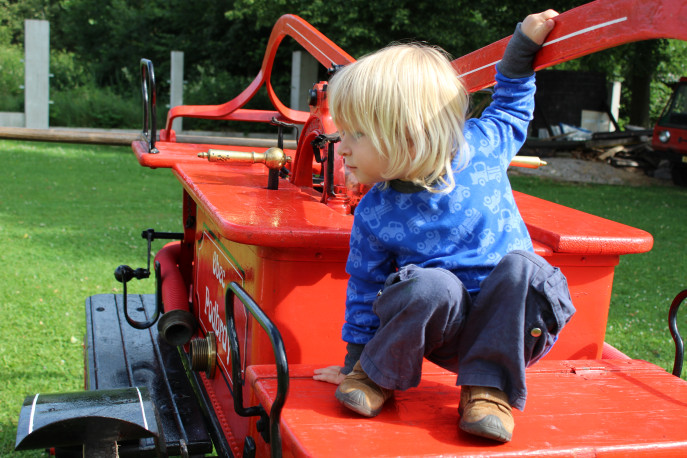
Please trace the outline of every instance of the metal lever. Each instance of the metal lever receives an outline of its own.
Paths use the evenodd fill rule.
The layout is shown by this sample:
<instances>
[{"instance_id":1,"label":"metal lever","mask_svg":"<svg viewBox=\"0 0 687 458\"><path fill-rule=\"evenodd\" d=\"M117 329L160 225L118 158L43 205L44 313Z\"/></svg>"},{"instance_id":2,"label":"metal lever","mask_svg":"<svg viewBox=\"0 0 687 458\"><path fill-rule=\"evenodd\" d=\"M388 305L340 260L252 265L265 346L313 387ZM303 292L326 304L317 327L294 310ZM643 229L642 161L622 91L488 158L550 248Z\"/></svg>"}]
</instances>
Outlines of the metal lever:
<instances>
[{"instance_id":1,"label":"metal lever","mask_svg":"<svg viewBox=\"0 0 687 458\"><path fill-rule=\"evenodd\" d=\"M334 144L340 141L340 136L337 132L329 135L323 134L318 135L311 143L313 148L313 152L316 162L321 163L326 163L323 193L322 198L322 202L326 203L329 197L335 197L334 184ZM321 149L327 146L327 157L321 157Z\"/></svg>"},{"instance_id":2,"label":"metal lever","mask_svg":"<svg viewBox=\"0 0 687 458\"><path fill-rule=\"evenodd\" d=\"M197 153L199 158L206 158L211 162L257 163L263 163L270 169L280 170L285 164L291 162L291 157L286 155L281 148L272 147L262 153L257 152L235 151L214 149L210 149L206 152Z\"/></svg>"},{"instance_id":3,"label":"metal lever","mask_svg":"<svg viewBox=\"0 0 687 458\"><path fill-rule=\"evenodd\" d=\"M338 133L328 135L326 134L321 134L316 137L312 140L311 144L313 151L314 156L317 163L323 163L328 159L322 157L320 151L323 148L328 145L332 147L332 151L327 152L333 152L333 144L340 141L340 137Z\"/></svg>"},{"instance_id":4,"label":"metal lever","mask_svg":"<svg viewBox=\"0 0 687 458\"><path fill-rule=\"evenodd\" d=\"M127 288L127 284L131 279L135 278L139 280L150 277L151 248L153 240L158 239L183 240L183 233L177 233L157 232L153 229L147 229L142 232L141 237L147 239L147 268L140 268L134 269L127 265L121 265L116 268L114 273L115 279L123 284L123 304L124 314L127 321L131 326L137 329L146 329L152 326L157 320L161 312L162 305L161 301L157 301L157 307L154 314L149 320L143 321L137 321L130 317L128 313Z\"/></svg>"},{"instance_id":5,"label":"metal lever","mask_svg":"<svg viewBox=\"0 0 687 458\"><path fill-rule=\"evenodd\" d=\"M278 132L277 148L284 150L284 128L291 128L295 129L296 135L296 143L298 140L298 134L297 125L280 121L276 117L272 117L271 124L277 126ZM270 169L268 173L268 183L267 188L271 190L278 190L278 178L286 178L290 172L285 168L283 167L279 170Z\"/></svg>"},{"instance_id":6,"label":"metal lever","mask_svg":"<svg viewBox=\"0 0 687 458\"><path fill-rule=\"evenodd\" d=\"M156 83L153 64L151 60L141 58L140 63L141 78L143 113L143 125L142 134L148 145L148 152L154 154L160 153L155 145L157 135L156 122Z\"/></svg>"}]
</instances>

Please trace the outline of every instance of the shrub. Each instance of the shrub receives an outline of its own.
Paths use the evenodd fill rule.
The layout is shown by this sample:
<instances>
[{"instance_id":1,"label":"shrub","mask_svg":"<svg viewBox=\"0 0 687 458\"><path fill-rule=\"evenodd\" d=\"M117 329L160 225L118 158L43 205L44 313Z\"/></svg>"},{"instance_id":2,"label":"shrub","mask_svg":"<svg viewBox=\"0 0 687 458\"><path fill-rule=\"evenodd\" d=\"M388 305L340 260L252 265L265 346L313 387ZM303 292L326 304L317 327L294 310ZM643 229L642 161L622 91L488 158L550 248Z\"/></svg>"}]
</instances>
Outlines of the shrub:
<instances>
[{"instance_id":1,"label":"shrub","mask_svg":"<svg viewBox=\"0 0 687 458\"><path fill-rule=\"evenodd\" d=\"M224 103L233 99L249 86L254 77L250 76L233 75L226 71L209 66L205 67L197 66L191 73L197 76L184 87L184 105L215 105ZM184 130L230 131L243 133L258 132L277 133L276 127L266 124L227 122L220 122L212 120L192 119L185 118L184 123ZM269 100L264 86L248 103L244 108L261 109L274 109ZM290 73L283 76L277 75L273 73L272 82L275 86L283 103L289 105L289 99L283 97L282 92L287 94L290 82Z\"/></svg>"},{"instance_id":2,"label":"shrub","mask_svg":"<svg viewBox=\"0 0 687 458\"><path fill-rule=\"evenodd\" d=\"M136 129L141 127L142 112L140 99L134 95L129 98L119 96L111 88L98 88L90 84L82 87L54 92L51 96L53 103L50 108L50 126L57 126L101 128Z\"/></svg>"},{"instance_id":3,"label":"shrub","mask_svg":"<svg viewBox=\"0 0 687 458\"><path fill-rule=\"evenodd\" d=\"M0 47L0 95L0 111L19 112L23 112L24 94L23 90L24 78L23 50L16 46L5 45Z\"/></svg>"},{"instance_id":4,"label":"shrub","mask_svg":"<svg viewBox=\"0 0 687 458\"><path fill-rule=\"evenodd\" d=\"M50 83L50 88L51 92L83 87L94 83L95 79L92 70L87 66L82 64L74 54L66 51L58 51L52 50L50 58L50 72L52 75Z\"/></svg>"}]
</instances>

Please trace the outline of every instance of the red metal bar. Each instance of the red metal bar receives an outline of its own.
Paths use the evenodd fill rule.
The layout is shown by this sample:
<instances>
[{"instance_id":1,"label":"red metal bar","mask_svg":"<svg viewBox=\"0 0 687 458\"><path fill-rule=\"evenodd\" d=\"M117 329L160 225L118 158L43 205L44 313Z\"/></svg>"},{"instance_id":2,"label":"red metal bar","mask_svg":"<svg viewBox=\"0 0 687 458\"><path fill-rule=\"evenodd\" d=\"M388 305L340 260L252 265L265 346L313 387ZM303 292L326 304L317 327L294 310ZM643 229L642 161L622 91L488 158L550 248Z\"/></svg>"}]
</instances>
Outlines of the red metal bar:
<instances>
[{"instance_id":1,"label":"red metal bar","mask_svg":"<svg viewBox=\"0 0 687 458\"><path fill-rule=\"evenodd\" d=\"M563 13L556 18L556 26L547 38L541 50L536 56L534 64L536 71L545 68L586 55L626 43L651 39L668 38L687 40L687 3L679 0L624 0L608 1L598 0L573 9ZM508 37L454 60L453 65L462 78L470 93L494 84L494 67L501 58L509 38Z\"/></svg>"},{"instance_id":2,"label":"red metal bar","mask_svg":"<svg viewBox=\"0 0 687 458\"><path fill-rule=\"evenodd\" d=\"M161 140L171 140L171 122L177 117L188 117L208 119L250 121L255 122L269 122L274 117L282 121L304 124L309 117L309 113L290 109L281 102L274 91L271 82L271 73L276 53L281 42L287 36L291 37L302 46L325 67L329 67L333 65L345 65L354 61L352 57L308 23L296 15L284 15L278 20L273 29L268 42L260 71L251 84L240 94L230 101L220 105L179 106L171 109L168 114L166 128L160 134ZM276 110L247 110L242 108L257 92L265 83L269 97Z\"/></svg>"}]
</instances>

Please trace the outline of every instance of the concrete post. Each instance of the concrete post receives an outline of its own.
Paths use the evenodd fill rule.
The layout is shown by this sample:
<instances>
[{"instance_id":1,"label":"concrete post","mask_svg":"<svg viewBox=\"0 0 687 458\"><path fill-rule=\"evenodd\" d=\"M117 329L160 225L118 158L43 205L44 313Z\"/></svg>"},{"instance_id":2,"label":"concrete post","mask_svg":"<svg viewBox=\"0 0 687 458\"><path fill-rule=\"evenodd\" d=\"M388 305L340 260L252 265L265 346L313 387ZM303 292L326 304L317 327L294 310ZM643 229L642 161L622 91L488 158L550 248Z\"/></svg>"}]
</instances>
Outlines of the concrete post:
<instances>
[{"instance_id":1,"label":"concrete post","mask_svg":"<svg viewBox=\"0 0 687 458\"><path fill-rule=\"evenodd\" d=\"M319 64L316 59L306 52L300 51L294 51L292 55L291 99L290 108L303 111L309 111L308 100L309 91L318 81L318 68Z\"/></svg>"},{"instance_id":2,"label":"concrete post","mask_svg":"<svg viewBox=\"0 0 687 458\"><path fill-rule=\"evenodd\" d=\"M171 67L170 90L170 108L181 105L183 105L183 98L184 66L184 53L181 51L171 51ZM182 118L177 118L173 121L172 128L177 134L181 132L183 127Z\"/></svg>"},{"instance_id":3,"label":"concrete post","mask_svg":"<svg viewBox=\"0 0 687 458\"><path fill-rule=\"evenodd\" d=\"M25 128L40 128L47 129L49 125L49 61L50 57L49 30L49 22L42 20L25 20L25 107Z\"/></svg>"},{"instance_id":4,"label":"concrete post","mask_svg":"<svg viewBox=\"0 0 687 458\"><path fill-rule=\"evenodd\" d=\"M611 113L614 117L616 121L619 119L619 112L621 95L622 83L617 81L613 81L611 86L610 109Z\"/></svg>"}]
</instances>

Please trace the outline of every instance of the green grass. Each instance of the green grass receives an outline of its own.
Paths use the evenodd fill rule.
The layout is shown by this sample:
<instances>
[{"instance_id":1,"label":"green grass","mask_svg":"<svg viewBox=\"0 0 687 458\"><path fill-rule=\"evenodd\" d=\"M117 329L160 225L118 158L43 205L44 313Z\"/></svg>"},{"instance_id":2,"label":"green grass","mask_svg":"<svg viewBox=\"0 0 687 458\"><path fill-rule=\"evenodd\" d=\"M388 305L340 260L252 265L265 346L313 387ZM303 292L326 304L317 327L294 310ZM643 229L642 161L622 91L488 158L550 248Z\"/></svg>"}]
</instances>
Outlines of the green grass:
<instances>
[{"instance_id":1,"label":"green grass","mask_svg":"<svg viewBox=\"0 0 687 458\"><path fill-rule=\"evenodd\" d=\"M83 388L82 340L85 330L83 301L90 295L121 290L112 273L119 263L141 268L145 262L145 241L140 238L140 231L149 227L169 231L181 231L181 188L168 169L152 170L139 166L128 148L0 141L0 157L3 163L0 173L0 352L3 385L0 391L0 456L11 456L15 439L17 418L24 396L40 392L75 391ZM514 187L519 190L646 230L655 236L655 247L650 253L623 257L616 271L607 341L633 357L647 360L672 371L673 347L667 328L667 310L672 298L686 286L687 260L684 241L687 237L687 189L668 187L631 187L566 184L529 177L513 177ZM153 291L153 280L130 283L130 292L147 293ZM40 452L25 452L19 456L45 456ZM680 322L685 334L686 320L681 317Z\"/></svg>"},{"instance_id":2,"label":"green grass","mask_svg":"<svg viewBox=\"0 0 687 458\"><path fill-rule=\"evenodd\" d=\"M0 365L3 383L0 389L0 456L11 454L15 438L18 413L25 396L32 393L83 390L83 367L82 342L85 331L84 299L92 294L122 290L112 273L118 264L128 264L135 268L146 265L146 242L140 236L141 230L152 227L158 230L181 231L181 187L168 170L151 170L139 166L127 147L103 147L0 141L0 157L3 163L0 178L0 262L2 268L0 295ZM154 279L130 283L129 291L146 293L154 290Z\"/></svg>"}]
</instances>

